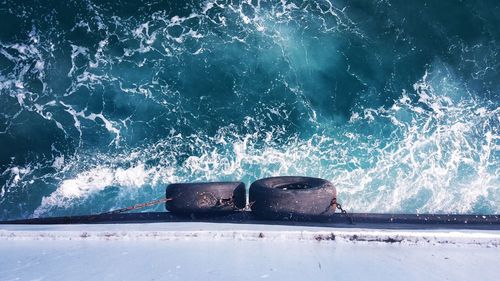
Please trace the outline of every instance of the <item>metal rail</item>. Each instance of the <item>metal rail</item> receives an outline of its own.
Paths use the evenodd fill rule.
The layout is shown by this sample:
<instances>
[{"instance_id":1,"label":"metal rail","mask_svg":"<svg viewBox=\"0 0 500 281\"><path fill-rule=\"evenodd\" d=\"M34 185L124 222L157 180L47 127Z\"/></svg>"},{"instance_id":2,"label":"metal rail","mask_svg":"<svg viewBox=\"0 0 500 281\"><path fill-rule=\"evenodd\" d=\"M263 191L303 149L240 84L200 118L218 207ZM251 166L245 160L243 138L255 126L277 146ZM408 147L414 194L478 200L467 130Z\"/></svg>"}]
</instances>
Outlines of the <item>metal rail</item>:
<instances>
[{"instance_id":1,"label":"metal rail","mask_svg":"<svg viewBox=\"0 0 500 281\"><path fill-rule=\"evenodd\" d=\"M354 228L395 229L482 229L500 230L500 215L462 215L440 214L387 214L365 213L350 213L353 223L352 225L345 215L339 213L335 214L315 216L287 217L280 219L264 219L256 217L246 210L221 214L177 214L166 212L122 213L110 213L98 215L54 217L26 219L6 221L0 221L0 224L84 224L129 223L201 222L222 223L261 224L311 226Z\"/></svg>"}]
</instances>

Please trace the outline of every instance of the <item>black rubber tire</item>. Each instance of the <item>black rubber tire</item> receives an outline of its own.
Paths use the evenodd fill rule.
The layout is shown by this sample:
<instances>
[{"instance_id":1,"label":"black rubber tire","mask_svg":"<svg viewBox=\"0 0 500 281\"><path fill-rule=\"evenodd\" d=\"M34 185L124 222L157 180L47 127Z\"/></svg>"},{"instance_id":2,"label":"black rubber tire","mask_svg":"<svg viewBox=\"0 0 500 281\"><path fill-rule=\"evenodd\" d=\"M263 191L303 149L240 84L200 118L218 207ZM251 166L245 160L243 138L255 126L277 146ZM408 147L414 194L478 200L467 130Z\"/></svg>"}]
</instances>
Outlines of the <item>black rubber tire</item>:
<instances>
[{"instance_id":1,"label":"black rubber tire","mask_svg":"<svg viewBox=\"0 0 500 281\"><path fill-rule=\"evenodd\" d=\"M335 213L335 205L331 206L332 199L336 197L336 189L332 183L326 180L318 178L289 176L275 177L261 179L256 181L251 184L249 192L249 203L254 214L259 217L273 219L299 219L306 217Z\"/></svg>"},{"instance_id":2,"label":"black rubber tire","mask_svg":"<svg viewBox=\"0 0 500 281\"><path fill-rule=\"evenodd\" d=\"M172 200L166 202L166 209L171 212L184 214L197 213L222 213L229 212L246 207L246 193L245 184L241 182L209 182L207 183L177 183L168 185L166 189L166 198L171 198Z\"/></svg>"}]
</instances>

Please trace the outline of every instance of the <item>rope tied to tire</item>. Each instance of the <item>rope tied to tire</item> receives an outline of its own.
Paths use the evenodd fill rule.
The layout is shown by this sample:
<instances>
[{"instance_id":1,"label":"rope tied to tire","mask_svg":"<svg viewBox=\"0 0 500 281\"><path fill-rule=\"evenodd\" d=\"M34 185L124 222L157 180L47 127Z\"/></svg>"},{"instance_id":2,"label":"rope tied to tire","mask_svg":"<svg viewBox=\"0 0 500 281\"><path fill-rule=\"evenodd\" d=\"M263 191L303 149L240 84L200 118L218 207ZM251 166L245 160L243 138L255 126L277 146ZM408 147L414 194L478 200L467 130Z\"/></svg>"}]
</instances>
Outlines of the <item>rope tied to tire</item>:
<instances>
[{"instance_id":1,"label":"rope tied to tire","mask_svg":"<svg viewBox=\"0 0 500 281\"><path fill-rule=\"evenodd\" d=\"M348 214L346 210L344 209L343 208L341 204L337 202L337 198L335 197L333 197L329 205L322 213L319 213L322 215L328 212L334 206L340 210L342 215L346 216L349 221L350 224L354 224L352 216Z\"/></svg>"},{"instance_id":2,"label":"rope tied to tire","mask_svg":"<svg viewBox=\"0 0 500 281\"><path fill-rule=\"evenodd\" d=\"M136 204L131 206L111 211L102 213L98 214L100 215L104 215L117 214L126 212L139 209L168 202L169 201L174 200L171 198L161 198L159 199L143 203Z\"/></svg>"},{"instance_id":3,"label":"rope tied to tire","mask_svg":"<svg viewBox=\"0 0 500 281\"><path fill-rule=\"evenodd\" d=\"M174 198L162 198L160 199L159 199L143 203L136 204L131 206L110 211L101 213L97 214L99 215L107 215L118 214L130 211L141 209L147 207L164 203L174 200ZM213 207L214 209L218 209L227 207L231 207L232 208L236 211L242 211L243 209L236 206L234 202L234 198L221 198L217 200L217 202Z\"/></svg>"}]
</instances>

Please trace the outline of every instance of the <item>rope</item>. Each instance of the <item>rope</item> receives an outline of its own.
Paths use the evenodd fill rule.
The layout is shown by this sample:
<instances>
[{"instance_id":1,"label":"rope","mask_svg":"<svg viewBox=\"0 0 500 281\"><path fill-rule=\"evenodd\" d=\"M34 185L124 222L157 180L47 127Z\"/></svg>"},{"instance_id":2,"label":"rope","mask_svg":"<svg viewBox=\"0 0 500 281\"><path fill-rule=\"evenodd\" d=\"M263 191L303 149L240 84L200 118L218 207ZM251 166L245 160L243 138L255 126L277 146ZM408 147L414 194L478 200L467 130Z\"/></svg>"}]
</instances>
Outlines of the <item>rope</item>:
<instances>
[{"instance_id":1,"label":"rope","mask_svg":"<svg viewBox=\"0 0 500 281\"><path fill-rule=\"evenodd\" d=\"M346 210L343 209L341 204L337 202L337 198L335 196L331 201L330 203L324 211L319 214L322 215L328 212L334 205L340 210L342 215L346 216L349 221L350 224L354 224L352 216L348 214Z\"/></svg>"},{"instance_id":2,"label":"rope","mask_svg":"<svg viewBox=\"0 0 500 281\"><path fill-rule=\"evenodd\" d=\"M116 214L139 209L150 206L156 205L167 202L173 200L172 198L162 198L152 201L138 204L124 208L119 209L107 212L101 213L98 215L103 215Z\"/></svg>"},{"instance_id":3,"label":"rope","mask_svg":"<svg viewBox=\"0 0 500 281\"><path fill-rule=\"evenodd\" d=\"M152 201L138 204L124 208L119 209L111 211L100 213L94 216L108 215L122 213L126 212L139 209L150 206L156 205L167 202L173 200L173 198L162 198ZM212 207L215 209L220 209L226 207L231 207L236 210L240 210L234 204L234 199L232 198L221 198L217 200L217 199L213 194L208 192L213 198L216 202L216 204Z\"/></svg>"}]
</instances>

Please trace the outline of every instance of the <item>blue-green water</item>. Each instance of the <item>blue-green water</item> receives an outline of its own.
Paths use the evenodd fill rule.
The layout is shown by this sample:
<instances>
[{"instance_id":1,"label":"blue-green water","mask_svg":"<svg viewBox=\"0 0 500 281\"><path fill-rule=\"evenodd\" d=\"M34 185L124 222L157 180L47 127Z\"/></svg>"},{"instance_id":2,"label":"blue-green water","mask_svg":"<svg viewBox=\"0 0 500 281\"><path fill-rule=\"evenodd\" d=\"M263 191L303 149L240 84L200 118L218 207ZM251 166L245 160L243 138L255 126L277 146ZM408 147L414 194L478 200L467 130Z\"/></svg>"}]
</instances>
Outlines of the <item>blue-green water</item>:
<instances>
[{"instance_id":1,"label":"blue-green water","mask_svg":"<svg viewBox=\"0 0 500 281\"><path fill-rule=\"evenodd\" d=\"M0 219L42 216L96 213L160 197L168 183L175 182L240 179L248 183L258 178L275 175L305 175L326 178L337 185L342 203L349 211L431 213L500 213L500 2L439 0L417 1L322 1L122 1L68 1L0 0Z\"/></svg>"}]
</instances>

